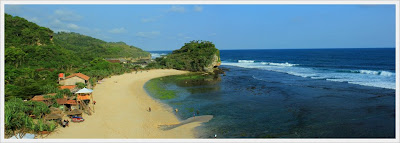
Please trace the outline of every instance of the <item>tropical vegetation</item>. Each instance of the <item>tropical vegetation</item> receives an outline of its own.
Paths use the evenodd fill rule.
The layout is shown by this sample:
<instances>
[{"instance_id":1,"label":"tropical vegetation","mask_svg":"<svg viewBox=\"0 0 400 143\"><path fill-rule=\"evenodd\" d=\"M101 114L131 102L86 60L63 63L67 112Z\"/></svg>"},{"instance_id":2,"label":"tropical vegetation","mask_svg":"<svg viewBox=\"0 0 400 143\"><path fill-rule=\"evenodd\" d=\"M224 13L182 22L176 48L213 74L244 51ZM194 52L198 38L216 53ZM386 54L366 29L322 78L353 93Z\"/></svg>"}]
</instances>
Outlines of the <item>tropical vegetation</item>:
<instances>
[{"instance_id":1,"label":"tropical vegetation","mask_svg":"<svg viewBox=\"0 0 400 143\"><path fill-rule=\"evenodd\" d=\"M30 101L23 101L31 99L34 95L45 95L49 93L56 93L56 96L45 96L53 103L49 106L58 107L56 99L65 96L72 96L72 94L68 89L60 90L58 82L58 73L66 73L66 76L76 72L80 72L91 77L90 81L93 86L99 78L100 79L113 75L121 74L139 68L130 64L116 63L112 63L105 60L105 58L139 59L145 57L149 57L150 54L136 47L128 45L122 42L107 42L87 36L76 33L70 33L64 32L54 33L51 29L40 26L21 17L5 14L5 89L5 125L6 135L17 135L22 136L26 133L42 131L53 131L56 127L56 123L42 120L42 116L50 112L48 105L40 102ZM77 85L84 88L87 85Z\"/></svg>"},{"instance_id":2,"label":"tropical vegetation","mask_svg":"<svg viewBox=\"0 0 400 143\"><path fill-rule=\"evenodd\" d=\"M192 41L183 45L180 49L174 51L170 54L162 57L156 58L154 63L151 63L147 66L150 68L171 68L181 70L196 71L205 72L207 67L212 66L212 62L220 62L220 56L219 51L212 42L208 41L201 41L195 40L197 41Z\"/></svg>"}]
</instances>

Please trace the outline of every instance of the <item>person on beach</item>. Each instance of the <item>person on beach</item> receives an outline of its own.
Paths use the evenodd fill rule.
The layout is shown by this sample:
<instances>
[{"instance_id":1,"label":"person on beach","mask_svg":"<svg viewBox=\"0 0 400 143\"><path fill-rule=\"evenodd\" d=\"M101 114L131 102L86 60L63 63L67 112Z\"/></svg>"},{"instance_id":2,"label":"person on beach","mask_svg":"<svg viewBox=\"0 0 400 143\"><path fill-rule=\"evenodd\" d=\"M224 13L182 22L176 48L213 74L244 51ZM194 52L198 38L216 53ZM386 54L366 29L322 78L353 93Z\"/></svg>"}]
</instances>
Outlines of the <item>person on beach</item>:
<instances>
[{"instance_id":1,"label":"person on beach","mask_svg":"<svg viewBox=\"0 0 400 143\"><path fill-rule=\"evenodd\" d=\"M65 128L66 124L66 123L65 119L62 123L63 128Z\"/></svg>"},{"instance_id":2,"label":"person on beach","mask_svg":"<svg viewBox=\"0 0 400 143\"><path fill-rule=\"evenodd\" d=\"M193 118L195 118L195 113L193 113Z\"/></svg>"},{"instance_id":3,"label":"person on beach","mask_svg":"<svg viewBox=\"0 0 400 143\"><path fill-rule=\"evenodd\" d=\"M94 106L96 103L96 101L93 101Z\"/></svg>"},{"instance_id":4,"label":"person on beach","mask_svg":"<svg viewBox=\"0 0 400 143\"><path fill-rule=\"evenodd\" d=\"M178 113L178 109L176 107L175 112Z\"/></svg>"},{"instance_id":5,"label":"person on beach","mask_svg":"<svg viewBox=\"0 0 400 143\"><path fill-rule=\"evenodd\" d=\"M148 111L151 112L151 109L150 106Z\"/></svg>"},{"instance_id":6,"label":"person on beach","mask_svg":"<svg viewBox=\"0 0 400 143\"><path fill-rule=\"evenodd\" d=\"M214 137L215 138L218 136L215 134Z\"/></svg>"},{"instance_id":7,"label":"person on beach","mask_svg":"<svg viewBox=\"0 0 400 143\"><path fill-rule=\"evenodd\" d=\"M199 110L196 111L196 112L199 117Z\"/></svg>"}]
</instances>

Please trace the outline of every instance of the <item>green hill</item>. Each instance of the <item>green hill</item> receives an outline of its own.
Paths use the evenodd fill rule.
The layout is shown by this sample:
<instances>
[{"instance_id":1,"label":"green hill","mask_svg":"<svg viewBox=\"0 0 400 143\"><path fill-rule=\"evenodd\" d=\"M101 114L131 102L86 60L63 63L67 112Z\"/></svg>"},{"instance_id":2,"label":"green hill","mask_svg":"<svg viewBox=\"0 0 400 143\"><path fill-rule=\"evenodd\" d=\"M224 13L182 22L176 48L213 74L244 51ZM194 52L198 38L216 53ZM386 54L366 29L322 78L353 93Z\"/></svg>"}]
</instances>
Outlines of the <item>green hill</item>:
<instances>
[{"instance_id":1,"label":"green hill","mask_svg":"<svg viewBox=\"0 0 400 143\"><path fill-rule=\"evenodd\" d=\"M132 58L149 57L150 53L144 51L136 47L127 45L122 42L107 42L87 36L76 33L54 33L50 28L42 27L23 18L16 16L5 14L5 96L7 100L12 97L16 97L24 99L29 99L35 95L54 92L58 92L57 85L57 74L61 72L67 73L80 72L92 77L93 83L97 78L101 78L115 74L121 74L128 71L131 66L118 63L111 63L104 60L104 58Z\"/></svg>"},{"instance_id":2,"label":"green hill","mask_svg":"<svg viewBox=\"0 0 400 143\"><path fill-rule=\"evenodd\" d=\"M136 47L127 45L123 42L107 42L94 38L76 33L59 32L54 35L54 43L61 45L65 48L73 52L85 60L92 60L98 57L105 58L130 58L149 57L150 53L144 51Z\"/></svg>"},{"instance_id":3,"label":"green hill","mask_svg":"<svg viewBox=\"0 0 400 143\"><path fill-rule=\"evenodd\" d=\"M48 28L44 27L41 27L36 24L32 22L30 22L23 18L16 16L14 17L8 14L5 14L5 43L6 47L12 46L29 45L37 45L50 44L51 42L51 36L53 35L53 31Z\"/></svg>"}]
</instances>

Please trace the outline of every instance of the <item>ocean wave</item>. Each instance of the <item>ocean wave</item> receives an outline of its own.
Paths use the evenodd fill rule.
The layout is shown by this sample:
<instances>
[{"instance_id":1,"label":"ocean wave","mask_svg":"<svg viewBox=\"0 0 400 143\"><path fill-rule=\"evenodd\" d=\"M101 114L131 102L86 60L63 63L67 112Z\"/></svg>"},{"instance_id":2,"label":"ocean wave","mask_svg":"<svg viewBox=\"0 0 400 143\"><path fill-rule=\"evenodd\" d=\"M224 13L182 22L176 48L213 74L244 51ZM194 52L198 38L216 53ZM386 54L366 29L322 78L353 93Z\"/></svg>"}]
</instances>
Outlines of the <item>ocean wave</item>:
<instances>
[{"instance_id":1,"label":"ocean wave","mask_svg":"<svg viewBox=\"0 0 400 143\"><path fill-rule=\"evenodd\" d=\"M164 55L167 55L167 53L149 53L151 54L151 58L154 59L160 57Z\"/></svg>"},{"instance_id":2,"label":"ocean wave","mask_svg":"<svg viewBox=\"0 0 400 143\"><path fill-rule=\"evenodd\" d=\"M261 62L261 64L265 65L280 66L286 66L290 67L294 66L298 66L300 64L292 64L287 62L283 63L279 63L267 62Z\"/></svg>"},{"instance_id":3,"label":"ocean wave","mask_svg":"<svg viewBox=\"0 0 400 143\"><path fill-rule=\"evenodd\" d=\"M238 63L254 63L256 61L252 60L238 60Z\"/></svg>"},{"instance_id":4,"label":"ocean wave","mask_svg":"<svg viewBox=\"0 0 400 143\"><path fill-rule=\"evenodd\" d=\"M245 63L245 62L240 63L230 62L222 62L222 65L234 66L239 67L265 70L290 74L291 75L314 79L319 80L324 80L338 82L344 82L352 84L356 84L365 86L369 86L383 88L392 89L396 89L395 82L395 73L387 71L359 70L321 70L313 68L297 66L296 65L288 66L291 63L278 64L278 66L264 62L255 62L253 63L249 62Z\"/></svg>"},{"instance_id":5,"label":"ocean wave","mask_svg":"<svg viewBox=\"0 0 400 143\"><path fill-rule=\"evenodd\" d=\"M381 71L365 70L338 70L338 72L342 72L353 73L368 74L375 75L388 76L392 76L396 74L388 71Z\"/></svg>"}]
</instances>

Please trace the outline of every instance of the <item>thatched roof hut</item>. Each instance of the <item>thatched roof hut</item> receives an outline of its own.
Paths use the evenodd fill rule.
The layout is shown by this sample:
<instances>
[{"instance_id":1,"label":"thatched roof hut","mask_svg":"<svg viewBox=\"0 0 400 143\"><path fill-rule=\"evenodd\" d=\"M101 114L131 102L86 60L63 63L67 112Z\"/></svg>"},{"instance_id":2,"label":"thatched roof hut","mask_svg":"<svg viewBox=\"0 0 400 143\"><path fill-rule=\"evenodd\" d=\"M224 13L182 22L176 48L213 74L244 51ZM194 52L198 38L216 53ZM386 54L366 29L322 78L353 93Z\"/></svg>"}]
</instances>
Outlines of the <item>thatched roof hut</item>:
<instances>
[{"instance_id":1,"label":"thatched roof hut","mask_svg":"<svg viewBox=\"0 0 400 143\"><path fill-rule=\"evenodd\" d=\"M52 113L57 114L61 114L62 113L61 109L53 107L50 107L51 114Z\"/></svg>"},{"instance_id":2,"label":"thatched roof hut","mask_svg":"<svg viewBox=\"0 0 400 143\"><path fill-rule=\"evenodd\" d=\"M46 115L44 119L49 120L58 119L62 119L62 116L64 115L60 114L51 113L51 114Z\"/></svg>"},{"instance_id":3,"label":"thatched roof hut","mask_svg":"<svg viewBox=\"0 0 400 143\"><path fill-rule=\"evenodd\" d=\"M83 111L78 109L75 109L69 112L67 112L67 115L78 115L83 113Z\"/></svg>"}]
</instances>

